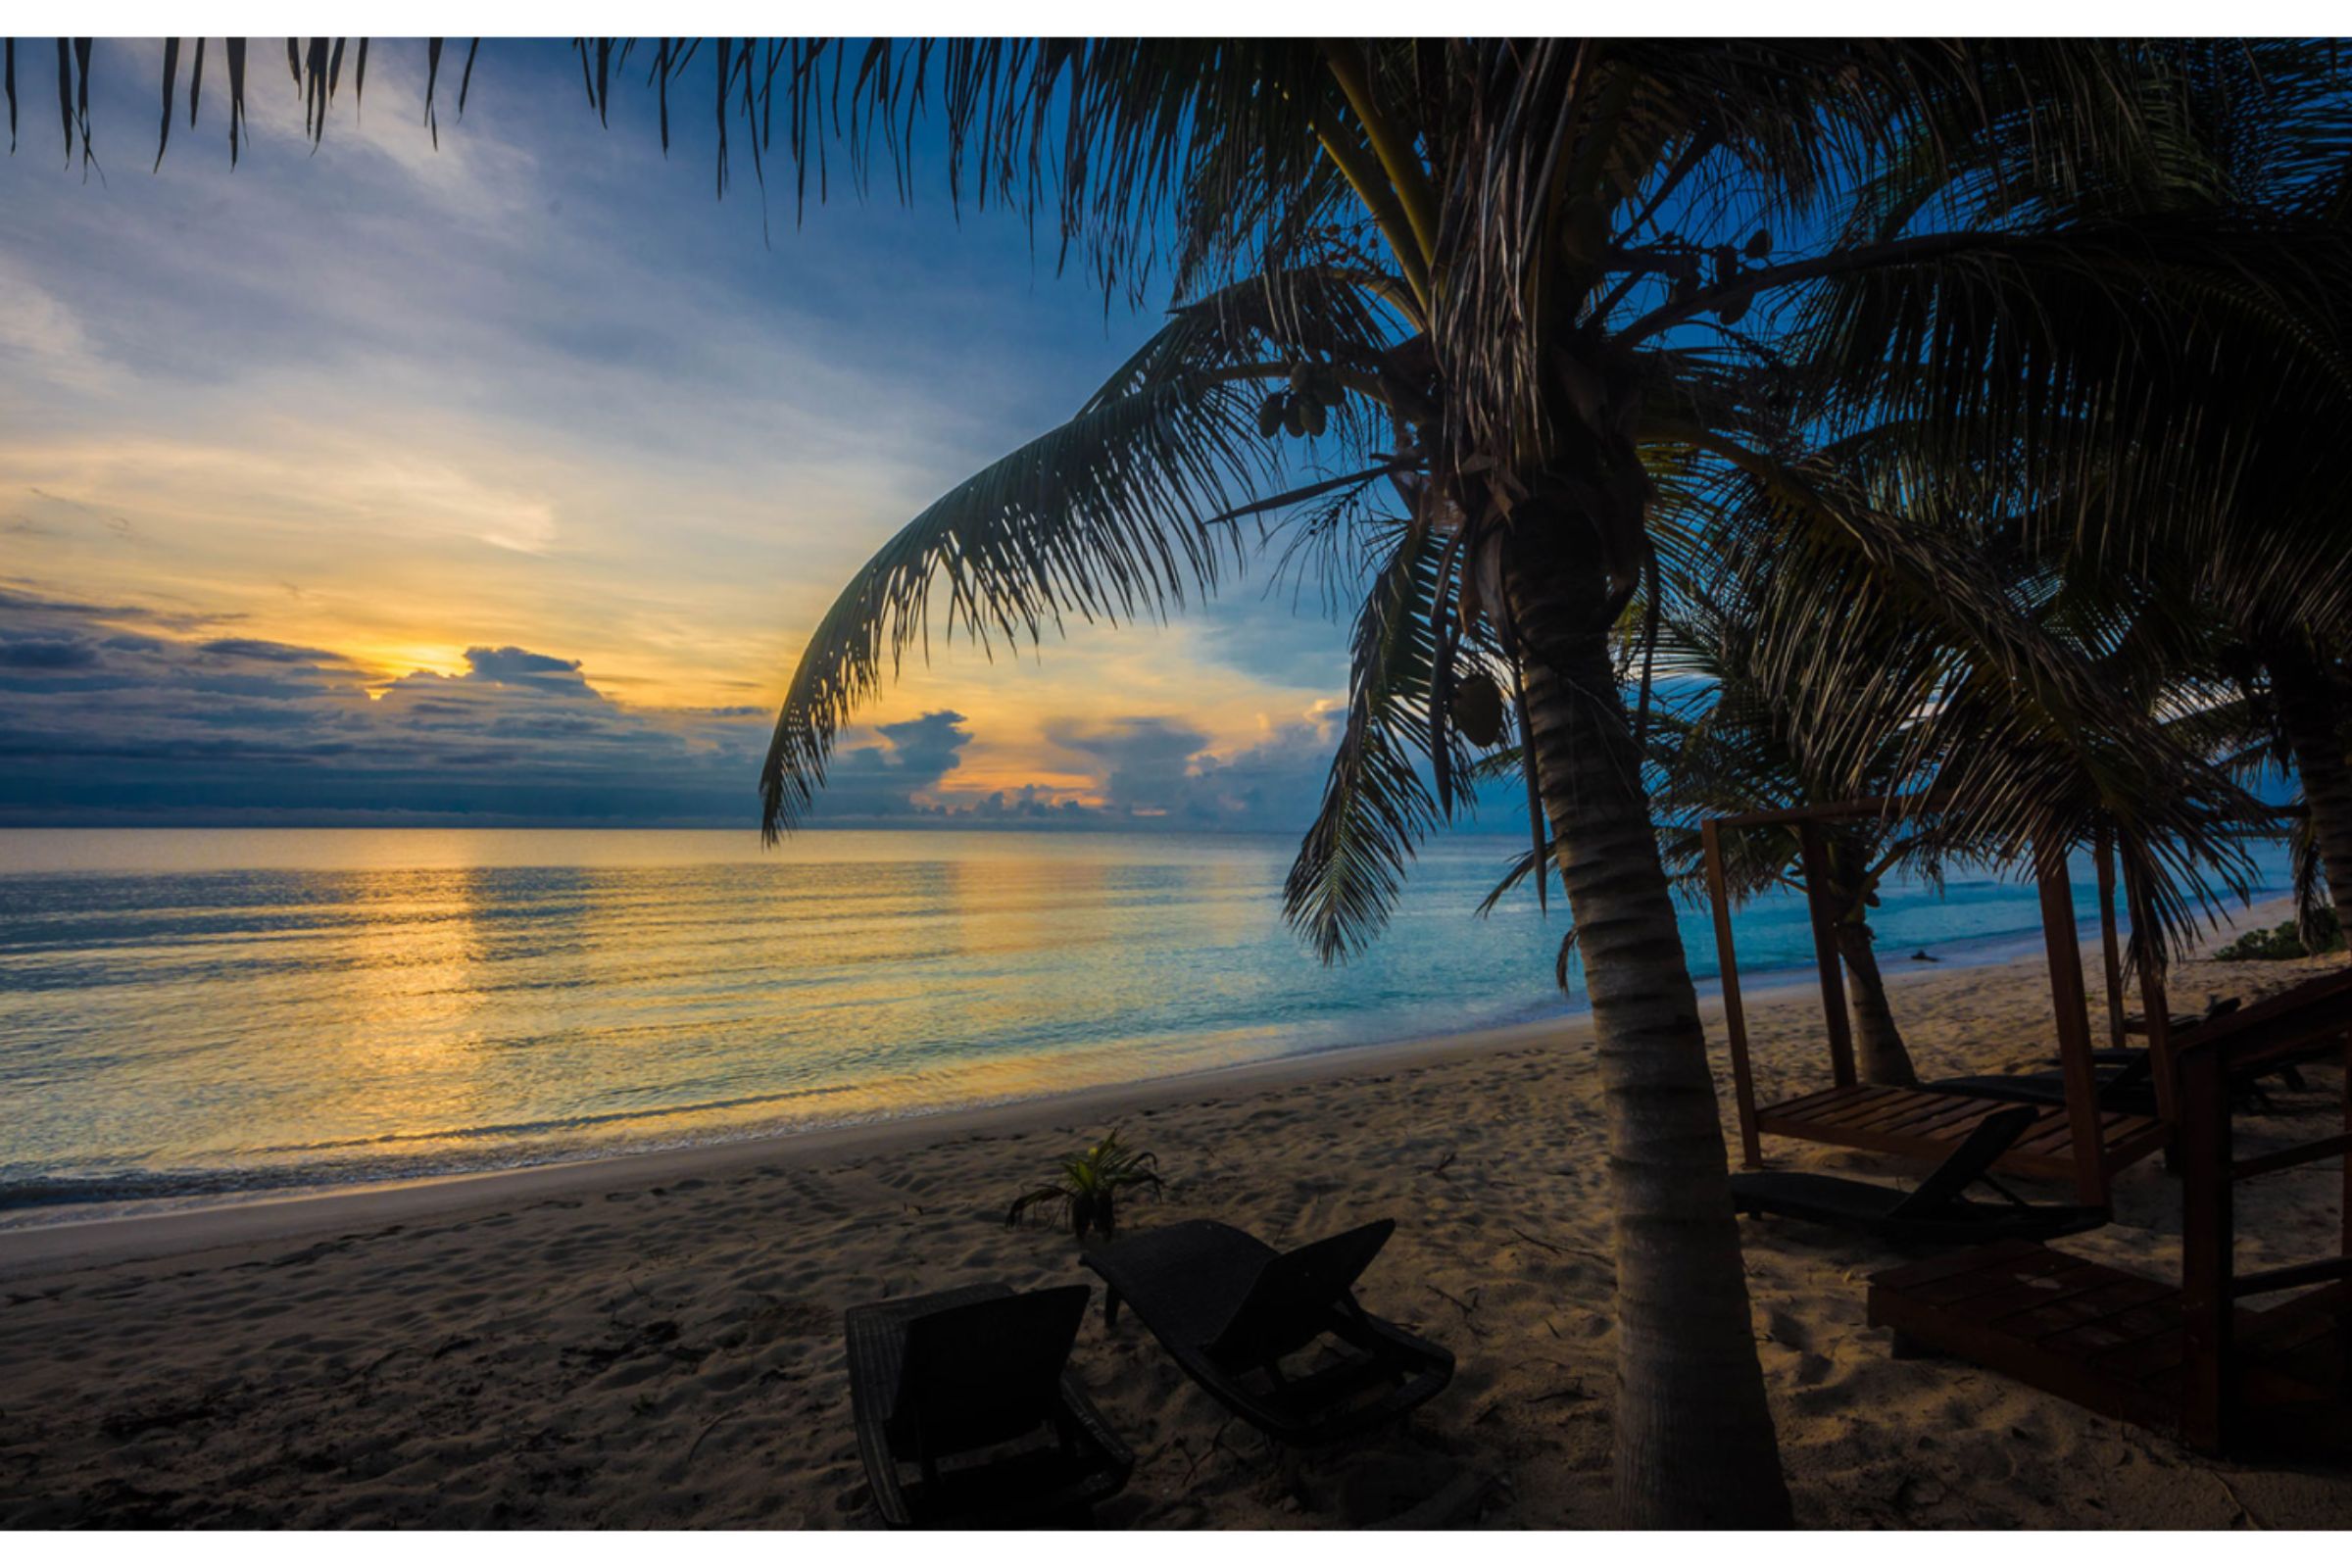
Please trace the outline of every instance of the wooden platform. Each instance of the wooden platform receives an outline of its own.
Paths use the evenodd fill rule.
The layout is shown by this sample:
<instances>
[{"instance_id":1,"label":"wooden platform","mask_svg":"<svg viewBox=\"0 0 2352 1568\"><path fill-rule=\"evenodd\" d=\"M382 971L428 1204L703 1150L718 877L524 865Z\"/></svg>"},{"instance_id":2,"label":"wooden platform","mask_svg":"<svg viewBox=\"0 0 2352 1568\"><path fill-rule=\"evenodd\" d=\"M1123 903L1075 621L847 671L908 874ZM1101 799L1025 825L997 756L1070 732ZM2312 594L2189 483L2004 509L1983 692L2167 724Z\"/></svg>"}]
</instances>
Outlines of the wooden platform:
<instances>
[{"instance_id":1,"label":"wooden platform","mask_svg":"<svg viewBox=\"0 0 2352 1568\"><path fill-rule=\"evenodd\" d=\"M2173 1285L2035 1244L1997 1244L1886 1271L1873 1278L1868 1298L1869 1323L1896 1331L1898 1351L1928 1349L1955 1354L2113 1418L2181 1437L2188 1350L2180 1291ZM2320 1434L2339 1443L2352 1433L2345 1379L2352 1295L2337 1286L2258 1313L2241 1307L2235 1314L2235 1396L2242 1430L2301 1445Z\"/></svg>"},{"instance_id":2,"label":"wooden platform","mask_svg":"<svg viewBox=\"0 0 2352 1568\"><path fill-rule=\"evenodd\" d=\"M2014 1102L1930 1090L1856 1086L1823 1090L1757 1110L1755 1126L1762 1133L1908 1156L1931 1162L1940 1161L1985 1116L2013 1107ZM1996 1169L2068 1181L2076 1175L2071 1126L2066 1107L2050 1106L1996 1165ZM2101 1112L2105 1169L2120 1170L2163 1149L2169 1135L2166 1124L2146 1115Z\"/></svg>"}]
</instances>

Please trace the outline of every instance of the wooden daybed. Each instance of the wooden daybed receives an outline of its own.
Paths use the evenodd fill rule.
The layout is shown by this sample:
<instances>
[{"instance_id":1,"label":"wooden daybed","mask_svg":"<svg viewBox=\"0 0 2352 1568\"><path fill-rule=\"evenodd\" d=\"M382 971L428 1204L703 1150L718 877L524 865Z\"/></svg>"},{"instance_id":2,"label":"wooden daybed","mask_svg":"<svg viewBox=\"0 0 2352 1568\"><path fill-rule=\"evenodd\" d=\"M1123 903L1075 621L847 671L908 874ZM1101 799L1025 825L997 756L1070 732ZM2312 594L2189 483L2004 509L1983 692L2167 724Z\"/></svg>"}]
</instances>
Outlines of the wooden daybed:
<instances>
[{"instance_id":1,"label":"wooden daybed","mask_svg":"<svg viewBox=\"0 0 2352 1568\"><path fill-rule=\"evenodd\" d=\"M1912 803L1892 799L1734 814L1705 821L1702 828L1743 1162L1760 1165L1762 1135L1856 1148L1928 1162L1940 1161L1984 1118L2007 1102L1952 1091L1871 1087L1858 1083L1840 956L1835 940L1836 913L1826 903L1826 822L1886 814ZM1720 839L1722 828L1791 825L1798 835L1823 1000L1831 1085L1762 1106L1756 1102ZM2132 1114L2102 1108L2065 847L2038 851L2035 867L2067 1104L2051 1108L2002 1158L1997 1169L2072 1181L2080 1203L2107 1207L2112 1174L2162 1151L2172 1139L2172 1046L2161 977L2141 965L2141 986L2154 1062L2158 1115ZM2114 916L2112 860L2102 841L2097 858L2111 1039L2122 1042L2121 968Z\"/></svg>"}]
</instances>

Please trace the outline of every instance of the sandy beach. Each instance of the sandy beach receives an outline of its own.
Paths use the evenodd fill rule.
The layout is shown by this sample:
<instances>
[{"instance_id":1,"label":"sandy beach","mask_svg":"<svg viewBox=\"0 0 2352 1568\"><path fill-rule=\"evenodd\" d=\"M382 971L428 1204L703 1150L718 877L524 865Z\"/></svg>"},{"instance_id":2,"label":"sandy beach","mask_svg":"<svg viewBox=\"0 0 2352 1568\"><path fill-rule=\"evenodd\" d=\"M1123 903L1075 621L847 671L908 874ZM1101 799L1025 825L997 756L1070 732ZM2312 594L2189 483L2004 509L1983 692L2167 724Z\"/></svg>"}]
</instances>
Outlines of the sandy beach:
<instances>
[{"instance_id":1,"label":"sandy beach","mask_svg":"<svg viewBox=\"0 0 2352 1568\"><path fill-rule=\"evenodd\" d=\"M0 1235L0 1525L869 1527L839 1336L845 1306L993 1278L1023 1287L1084 1279L1063 1233L1004 1227L1005 1201L1109 1124L1158 1155L1168 1191L1126 1215L1133 1227L1210 1215L1289 1245L1385 1214L1399 1228L1362 1287L1367 1305L1453 1348L1457 1379L1401 1431L1325 1455L1288 1459L1221 1412L1132 1321L1084 1329L1073 1364L1139 1457L1133 1485L1102 1516L1119 1526L1328 1527L1396 1519L1552 1529L1605 1524L1613 1388L1612 1276L1600 1113L1584 1021L1383 1048L904 1124L354 1195ZM1962 1363L1890 1358L1886 1334L1864 1326L1864 1281L1903 1254L1812 1227L1753 1220L1743 1230L1758 1337L1798 1520L1806 1526L2352 1527L2352 1471L2223 1464ZM2037 1066L2054 1049L2042 964L2029 959L1975 969L1895 962L1895 1006L1923 1076ZM2313 1255L2333 1232L2337 1169L2328 1163L2244 1190L2248 1265ZM1817 997L1794 987L1750 999L1760 1094L1774 1098L1826 1080ZM2086 1250L2159 1274L2178 1266L2178 1192L2151 1160L2119 1180L2116 1224L2081 1241ZM2306 962L2182 965L2172 983L2177 1007L2282 989L2317 967ZM2325 1066L2269 1113L2305 1129L2336 1113L2340 1073ZM1767 1140L1772 1164L1906 1175L1887 1161Z\"/></svg>"}]
</instances>

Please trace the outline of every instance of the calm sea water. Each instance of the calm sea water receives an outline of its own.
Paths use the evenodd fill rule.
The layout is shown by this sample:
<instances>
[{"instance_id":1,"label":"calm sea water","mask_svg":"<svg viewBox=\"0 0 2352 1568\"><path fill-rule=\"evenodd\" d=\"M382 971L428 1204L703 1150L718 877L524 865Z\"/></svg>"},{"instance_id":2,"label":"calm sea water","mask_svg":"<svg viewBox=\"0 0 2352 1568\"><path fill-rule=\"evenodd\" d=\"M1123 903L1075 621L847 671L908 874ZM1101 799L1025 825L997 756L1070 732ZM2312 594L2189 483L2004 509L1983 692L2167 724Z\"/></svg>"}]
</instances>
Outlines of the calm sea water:
<instances>
[{"instance_id":1,"label":"calm sea water","mask_svg":"<svg viewBox=\"0 0 2352 1568\"><path fill-rule=\"evenodd\" d=\"M999 833L810 833L766 853L747 833L399 830L0 831L0 1225L60 1220L80 1207L397 1179L881 1118L1560 1013L1577 1005L1549 984L1562 923L1520 900L1483 921L1472 911L1516 846L1496 838L1455 838L1428 849L1391 932L1366 959L1325 969L1281 925L1278 890L1294 845L1277 839ZM1940 897L1895 887L1874 922L1893 967L1920 946L1959 958L2037 930L2031 888L1955 879ZM1743 910L1738 927L1743 976L1810 962L1802 909L1785 899ZM1690 910L1684 933L1696 973L1716 972L1707 916Z\"/></svg>"}]
</instances>

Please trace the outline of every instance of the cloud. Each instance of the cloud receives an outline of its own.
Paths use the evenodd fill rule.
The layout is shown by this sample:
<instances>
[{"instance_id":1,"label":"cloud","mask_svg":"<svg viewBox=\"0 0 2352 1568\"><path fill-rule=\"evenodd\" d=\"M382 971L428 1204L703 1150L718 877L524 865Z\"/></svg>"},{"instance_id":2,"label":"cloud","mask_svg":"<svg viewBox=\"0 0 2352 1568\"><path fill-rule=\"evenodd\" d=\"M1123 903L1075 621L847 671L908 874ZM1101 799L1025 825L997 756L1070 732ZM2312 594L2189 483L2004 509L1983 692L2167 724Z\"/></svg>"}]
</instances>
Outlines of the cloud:
<instances>
[{"instance_id":1,"label":"cloud","mask_svg":"<svg viewBox=\"0 0 2352 1568\"><path fill-rule=\"evenodd\" d=\"M838 755L814 806L812 820L830 822L952 815L954 808L941 805L930 793L955 769L960 754L973 738L963 713L942 709L912 719L877 726L881 744L845 747Z\"/></svg>"},{"instance_id":2,"label":"cloud","mask_svg":"<svg viewBox=\"0 0 2352 1568\"><path fill-rule=\"evenodd\" d=\"M0 641L0 667L30 669L63 669L88 667L96 663L99 652L91 645L76 638L28 638L20 640Z\"/></svg>"},{"instance_id":3,"label":"cloud","mask_svg":"<svg viewBox=\"0 0 2352 1568\"><path fill-rule=\"evenodd\" d=\"M199 644L200 652L226 658L279 663L333 663L341 662L339 656L321 650L253 638L221 638Z\"/></svg>"},{"instance_id":4,"label":"cloud","mask_svg":"<svg viewBox=\"0 0 2352 1568\"><path fill-rule=\"evenodd\" d=\"M445 823L757 825L757 781L773 711L752 704L706 708L628 705L599 688L585 660L513 644L473 644L454 674L418 668L387 681L337 650L221 631L221 619L197 610L85 602L0 586L0 823L430 821ZM815 826L999 826L1297 833L1310 821L1323 789L1341 714L1329 700L1291 719L1261 719L1258 738L1238 748L1170 713L1048 718L1030 779L995 789L956 781L981 737L965 712L949 706L845 734L810 817ZM1517 802L1504 790L1479 826L1517 831Z\"/></svg>"},{"instance_id":5,"label":"cloud","mask_svg":"<svg viewBox=\"0 0 2352 1568\"><path fill-rule=\"evenodd\" d=\"M0 817L12 821L401 819L680 822L751 826L757 821L756 769L766 726L745 712L625 708L594 690L580 662L514 646L470 648L463 674L416 671L376 687L354 662L333 651L247 637L185 638L152 634L149 612L3 593L0 601Z\"/></svg>"},{"instance_id":6,"label":"cloud","mask_svg":"<svg viewBox=\"0 0 2352 1568\"><path fill-rule=\"evenodd\" d=\"M465 655L468 669L465 679L501 686L524 689L551 696L594 699L599 696L587 683L581 660L565 660L511 646L495 648L469 647Z\"/></svg>"},{"instance_id":7,"label":"cloud","mask_svg":"<svg viewBox=\"0 0 2352 1568\"><path fill-rule=\"evenodd\" d=\"M1209 830L1296 832L1310 821L1321 793L1335 736L1330 709L1321 706L1296 721L1268 725L1259 742L1220 756L1206 734L1177 719L1153 715L1127 716L1102 724L1064 720L1048 723L1045 733L1053 744L1085 760L1097 776L1102 816L1131 826L1179 826Z\"/></svg>"},{"instance_id":8,"label":"cloud","mask_svg":"<svg viewBox=\"0 0 2352 1568\"><path fill-rule=\"evenodd\" d=\"M1209 745L1209 736L1181 722L1158 716L1125 717L1106 724L1090 725L1068 720L1050 721L1045 727L1046 738L1054 745L1085 757L1099 771L1105 808L1114 814L1141 817L1164 816L1182 808L1186 802L1191 760Z\"/></svg>"},{"instance_id":9,"label":"cloud","mask_svg":"<svg viewBox=\"0 0 2352 1568\"><path fill-rule=\"evenodd\" d=\"M77 312L35 280L28 270L0 253L0 375L12 380L30 379L80 392L103 392L118 379L90 337Z\"/></svg>"}]
</instances>

